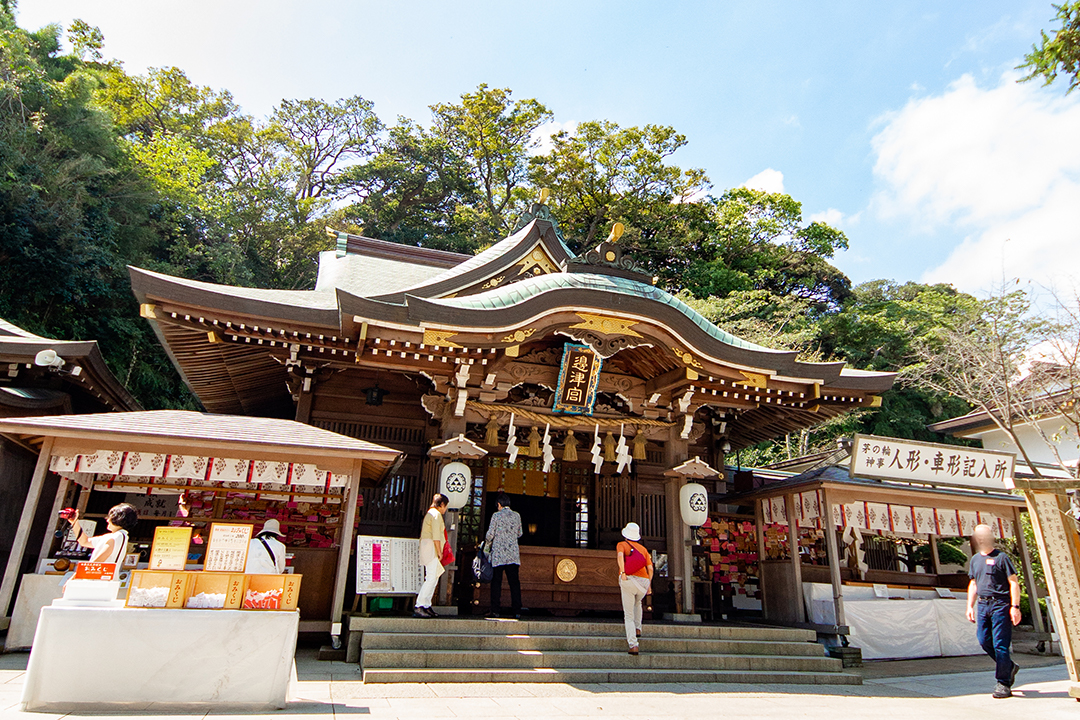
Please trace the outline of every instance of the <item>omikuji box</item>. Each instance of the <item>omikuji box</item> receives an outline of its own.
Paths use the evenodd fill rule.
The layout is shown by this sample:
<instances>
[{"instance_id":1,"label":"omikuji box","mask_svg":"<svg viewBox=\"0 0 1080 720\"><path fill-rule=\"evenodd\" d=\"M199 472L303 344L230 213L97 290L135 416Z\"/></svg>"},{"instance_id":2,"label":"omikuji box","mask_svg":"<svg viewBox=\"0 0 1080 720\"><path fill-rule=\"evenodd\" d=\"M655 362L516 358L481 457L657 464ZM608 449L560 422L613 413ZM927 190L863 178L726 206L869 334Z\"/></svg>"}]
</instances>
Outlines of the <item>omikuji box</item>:
<instances>
[{"instance_id":1,"label":"omikuji box","mask_svg":"<svg viewBox=\"0 0 1080 720\"><path fill-rule=\"evenodd\" d=\"M125 606L131 608L182 608L188 595L188 589L194 573L140 570L133 570Z\"/></svg>"}]
</instances>

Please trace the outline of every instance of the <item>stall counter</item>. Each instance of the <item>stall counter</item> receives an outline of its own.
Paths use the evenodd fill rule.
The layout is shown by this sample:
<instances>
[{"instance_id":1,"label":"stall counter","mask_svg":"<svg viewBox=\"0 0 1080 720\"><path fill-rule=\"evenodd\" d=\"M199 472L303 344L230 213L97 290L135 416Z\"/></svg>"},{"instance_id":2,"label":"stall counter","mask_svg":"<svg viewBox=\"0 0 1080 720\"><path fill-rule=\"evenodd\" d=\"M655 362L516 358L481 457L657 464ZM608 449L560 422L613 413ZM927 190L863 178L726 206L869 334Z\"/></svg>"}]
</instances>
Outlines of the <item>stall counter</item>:
<instances>
[{"instance_id":1,"label":"stall counter","mask_svg":"<svg viewBox=\"0 0 1080 720\"><path fill-rule=\"evenodd\" d=\"M219 610L107 609L50 606L42 609L26 673L22 700L23 710L61 712L167 708L173 706L249 709L284 709L291 683L295 680L294 658L298 629L299 613Z\"/></svg>"}]
</instances>

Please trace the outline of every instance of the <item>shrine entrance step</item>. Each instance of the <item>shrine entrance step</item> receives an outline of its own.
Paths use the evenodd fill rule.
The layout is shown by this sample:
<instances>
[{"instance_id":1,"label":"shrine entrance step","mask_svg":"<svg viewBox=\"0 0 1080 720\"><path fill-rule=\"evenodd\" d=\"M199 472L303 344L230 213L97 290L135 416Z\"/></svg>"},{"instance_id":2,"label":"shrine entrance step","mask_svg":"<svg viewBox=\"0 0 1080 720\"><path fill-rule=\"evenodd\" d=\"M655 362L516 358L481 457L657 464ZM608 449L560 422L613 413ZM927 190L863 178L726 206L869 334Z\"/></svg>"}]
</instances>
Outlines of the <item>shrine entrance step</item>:
<instances>
[{"instance_id":1,"label":"shrine entrance step","mask_svg":"<svg viewBox=\"0 0 1080 720\"><path fill-rule=\"evenodd\" d=\"M824 647L816 643L814 631L742 625L724 626L645 624L638 657L629 655L621 622L578 622L535 620L509 621L471 619L351 618L350 633L360 633L360 662L365 683L427 682L498 682L647 683L694 682L817 684L861 684L860 676L843 672L841 661L827 657Z\"/></svg>"}]
</instances>

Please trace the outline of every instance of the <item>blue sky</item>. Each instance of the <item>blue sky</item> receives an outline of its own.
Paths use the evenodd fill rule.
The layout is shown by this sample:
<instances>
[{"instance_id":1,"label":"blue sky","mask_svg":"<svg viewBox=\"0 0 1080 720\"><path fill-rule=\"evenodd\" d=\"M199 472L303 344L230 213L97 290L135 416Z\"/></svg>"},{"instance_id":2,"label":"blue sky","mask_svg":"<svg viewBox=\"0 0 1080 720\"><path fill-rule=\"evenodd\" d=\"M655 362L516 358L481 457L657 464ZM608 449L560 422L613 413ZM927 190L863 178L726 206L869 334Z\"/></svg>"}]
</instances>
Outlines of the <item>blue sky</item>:
<instances>
[{"instance_id":1,"label":"blue sky","mask_svg":"<svg viewBox=\"0 0 1080 720\"><path fill-rule=\"evenodd\" d=\"M542 100L563 126L590 119L608 119L625 126L649 123L672 125L689 138L676 162L706 169L717 191L744 183L786 191L802 203L807 217L826 219L846 231L852 247L835 262L857 282L880 277L952 283L977 292L1006 277L1046 284L1069 278L1080 264L1080 92L1066 98L1063 86L1017 85L1015 67L1054 14L1049 2L858 3L852 2L480 2L240 1L21 0L19 24L32 28L79 17L103 29L107 56L121 59L130 71L175 64L198 83L231 90L246 112L264 116L281 98L365 96L387 122L399 114L426 122L430 103L452 100L483 82Z\"/></svg>"}]
</instances>

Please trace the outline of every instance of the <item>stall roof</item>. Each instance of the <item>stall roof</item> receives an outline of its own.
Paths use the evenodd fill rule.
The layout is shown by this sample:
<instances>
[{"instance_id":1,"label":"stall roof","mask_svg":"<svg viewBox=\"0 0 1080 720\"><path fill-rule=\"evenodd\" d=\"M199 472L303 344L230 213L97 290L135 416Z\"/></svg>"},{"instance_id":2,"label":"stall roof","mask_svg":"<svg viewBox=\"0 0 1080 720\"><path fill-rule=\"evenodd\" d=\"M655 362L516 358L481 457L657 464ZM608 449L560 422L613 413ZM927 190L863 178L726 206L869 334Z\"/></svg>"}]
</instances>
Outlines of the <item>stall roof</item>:
<instances>
[{"instance_id":1,"label":"stall roof","mask_svg":"<svg viewBox=\"0 0 1080 720\"><path fill-rule=\"evenodd\" d=\"M1004 491L994 492L935 487L857 477L851 477L847 466L829 465L809 470L785 479L774 481L750 492L728 495L722 500L727 504L735 504L808 491L820 488L834 489L846 496L856 495L870 501L887 502L887 496L893 496L897 502L912 501L934 506L937 499L949 504L968 503L975 505L1006 505L1023 509L1026 505L1023 498Z\"/></svg>"},{"instance_id":2,"label":"stall roof","mask_svg":"<svg viewBox=\"0 0 1080 720\"><path fill-rule=\"evenodd\" d=\"M291 420L210 414L188 411L161 410L133 412L0 419L0 434L26 446L37 448L48 438L55 438L54 452L92 452L102 448L172 453L201 453L213 457L222 456L313 463L325 469L348 468L354 461L362 461L361 478L370 484L379 482L397 462L402 452Z\"/></svg>"}]
</instances>

